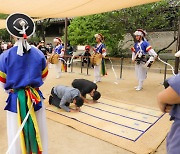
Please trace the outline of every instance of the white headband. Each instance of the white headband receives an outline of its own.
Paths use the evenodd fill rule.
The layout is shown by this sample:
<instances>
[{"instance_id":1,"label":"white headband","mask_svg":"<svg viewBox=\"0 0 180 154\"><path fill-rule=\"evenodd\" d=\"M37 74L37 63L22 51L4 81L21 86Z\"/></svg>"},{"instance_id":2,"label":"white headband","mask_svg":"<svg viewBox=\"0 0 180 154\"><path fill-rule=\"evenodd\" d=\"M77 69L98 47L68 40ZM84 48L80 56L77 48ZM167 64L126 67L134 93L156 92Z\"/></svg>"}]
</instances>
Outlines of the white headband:
<instances>
[{"instance_id":1,"label":"white headband","mask_svg":"<svg viewBox=\"0 0 180 154\"><path fill-rule=\"evenodd\" d=\"M56 38L52 41L57 42L61 43L60 42L60 40Z\"/></svg>"},{"instance_id":2,"label":"white headband","mask_svg":"<svg viewBox=\"0 0 180 154\"><path fill-rule=\"evenodd\" d=\"M97 38L101 39L101 36L99 34L95 34L94 37Z\"/></svg>"},{"instance_id":3,"label":"white headband","mask_svg":"<svg viewBox=\"0 0 180 154\"><path fill-rule=\"evenodd\" d=\"M101 34L95 34L94 36L95 38L99 38L101 41L102 43L104 40L103 36L99 35Z\"/></svg>"},{"instance_id":4,"label":"white headband","mask_svg":"<svg viewBox=\"0 0 180 154\"><path fill-rule=\"evenodd\" d=\"M144 34L140 31L135 31L134 35L137 36L137 35L140 36L144 36Z\"/></svg>"}]
</instances>

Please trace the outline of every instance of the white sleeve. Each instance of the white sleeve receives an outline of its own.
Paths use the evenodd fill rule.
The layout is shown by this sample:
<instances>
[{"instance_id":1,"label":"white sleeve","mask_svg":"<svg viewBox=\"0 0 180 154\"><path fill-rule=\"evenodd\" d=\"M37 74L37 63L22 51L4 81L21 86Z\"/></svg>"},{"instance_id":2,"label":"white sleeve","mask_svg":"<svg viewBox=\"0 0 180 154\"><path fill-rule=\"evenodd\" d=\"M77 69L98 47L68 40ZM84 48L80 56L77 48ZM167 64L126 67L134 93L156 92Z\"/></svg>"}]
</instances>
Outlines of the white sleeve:
<instances>
[{"instance_id":1,"label":"white sleeve","mask_svg":"<svg viewBox=\"0 0 180 154\"><path fill-rule=\"evenodd\" d=\"M102 55L104 57L108 54L105 52L103 52Z\"/></svg>"},{"instance_id":2,"label":"white sleeve","mask_svg":"<svg viewBox=\"0 0 180 154\"><path fill-rule=\"evenodd\" d=\"M148 52L150 56L156 57L157 55L157 53L153 50L155 49L150 49Z\"/></svg>"},{"instance_id":3,"label":"white sleeve","mask_svg":"<svg viewBox=\"0 0 180 154\"><path fill-rule=\"evenodd\" d=\"M179 51L175 53L175 57L180 57L180 49Z\"/></svg>"},{"instance_id":4,"label":"white sleeve","mask_svg":"<svg viewBox=\"0 0 180 154\"><path fill-rule=\"evenodd\" d=\"M132 52L132 60L135 60L135 52Z\"/></svg>"},{"instance_id":5,"label":"white sleeve","mask_svg":"<svg viewBox=\"0 0 180 154\"><path fill-rule=\"evenodd\" d=\"M61 50L61 54L60 52L59 56L62 57L64 56L64 50Z\"/></svg>"}]
</instances>

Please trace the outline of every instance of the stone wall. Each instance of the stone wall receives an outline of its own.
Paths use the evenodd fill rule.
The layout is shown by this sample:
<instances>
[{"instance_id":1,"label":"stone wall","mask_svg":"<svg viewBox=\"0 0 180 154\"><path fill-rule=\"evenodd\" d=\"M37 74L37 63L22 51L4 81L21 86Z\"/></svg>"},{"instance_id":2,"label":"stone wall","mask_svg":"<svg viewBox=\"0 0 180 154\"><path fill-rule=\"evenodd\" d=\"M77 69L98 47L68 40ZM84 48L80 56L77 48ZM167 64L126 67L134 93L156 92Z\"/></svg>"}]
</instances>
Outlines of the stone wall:
<instances>
[{"instance_id":1,"label":"stone wall","mask_svg":"<svg viewBox=\"0 0 180 154\"><path fill-rule=\"evenodd\" d=\"M151 45L156 51L165 47L171 43L174 39L174 32L172 31L167 31L165 32L149 32L147 36L147 39ZM133 46L133 41L131 36L130 34L126 34L124 42L124 47L123 45L124 50L126 48L131 48L132 44ZM177 40L173 45L168 48L167 50L172 51L174 54L175 50L176 52ZM132 40L130 41L127 40Z\"/></svg>"},{"instance_id":2,"label":"stone wall","mask_svg":"<svg viewBox=\"0 0 180 154\"><path fill-rule=\"evenodd\" d=\"M174 32L172 31L168 31L164 32L149 32L147 36L147 39L155 51L156 51L165 47L171 43L173 41L174 37ZM124 50L125 48L129 48L130 49L133 45L134 43L130 34L129 33L125 35L124 46L123 45ZM176 50L177 42L175 42L172 46L167 49L167 50L171 52L172 50L173 54ZM46 43L51 43L49 42L53 43L53 39L58 36L53 36L55 37L46 37ZM129 41L130 40L132 41Z\"/></svg>"}]
</instances>

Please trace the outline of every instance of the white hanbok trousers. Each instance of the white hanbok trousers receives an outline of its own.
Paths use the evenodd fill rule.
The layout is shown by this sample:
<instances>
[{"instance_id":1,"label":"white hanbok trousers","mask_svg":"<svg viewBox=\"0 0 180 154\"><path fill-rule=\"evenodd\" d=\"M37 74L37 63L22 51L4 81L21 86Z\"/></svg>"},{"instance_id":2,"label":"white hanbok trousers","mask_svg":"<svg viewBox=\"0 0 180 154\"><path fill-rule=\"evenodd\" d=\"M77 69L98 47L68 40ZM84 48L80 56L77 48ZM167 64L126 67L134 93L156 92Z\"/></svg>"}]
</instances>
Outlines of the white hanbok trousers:
<instances>
[{"instance_id":1,"label":"white hanbok trousers","mask_svg":"<svg viewBox=\"0 0 180 154\"><path fill-rule=\"evenodd\" d=\"M35 112L39 128L42 144L43 150L43 154L47 154L48 152L48 139L47 128L46 121L45 108L42 100L42 108L39 110ZM8 141L8 145L9 147L14 138L18 130L18 122L17 113L12 113L14 112L7 111L7 131ZM10 154L21 154L20 137L18 137L18 138L9 153Z\"/></svg>"}]
</instances>

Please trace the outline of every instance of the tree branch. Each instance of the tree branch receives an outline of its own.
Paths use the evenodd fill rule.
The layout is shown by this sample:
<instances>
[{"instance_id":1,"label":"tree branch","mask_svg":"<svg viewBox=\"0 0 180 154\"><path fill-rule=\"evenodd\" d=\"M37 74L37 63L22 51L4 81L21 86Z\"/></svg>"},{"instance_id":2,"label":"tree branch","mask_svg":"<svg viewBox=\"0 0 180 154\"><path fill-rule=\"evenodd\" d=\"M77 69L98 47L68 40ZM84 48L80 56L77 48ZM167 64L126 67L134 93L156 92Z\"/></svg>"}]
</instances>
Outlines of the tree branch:
<instances>
[{"instance_id":1,"label":"tree branch","mask_svg":"<svg viewBox=\"0 0 180 154\"><path fill-rule=\"evenodd\" d=\"M177 37L175 38L174 39L168 46L161 49L156 53L158 54L162 51L167 49L168 48L176 41L177 41Z\"/></svg>"}]
</instances>

